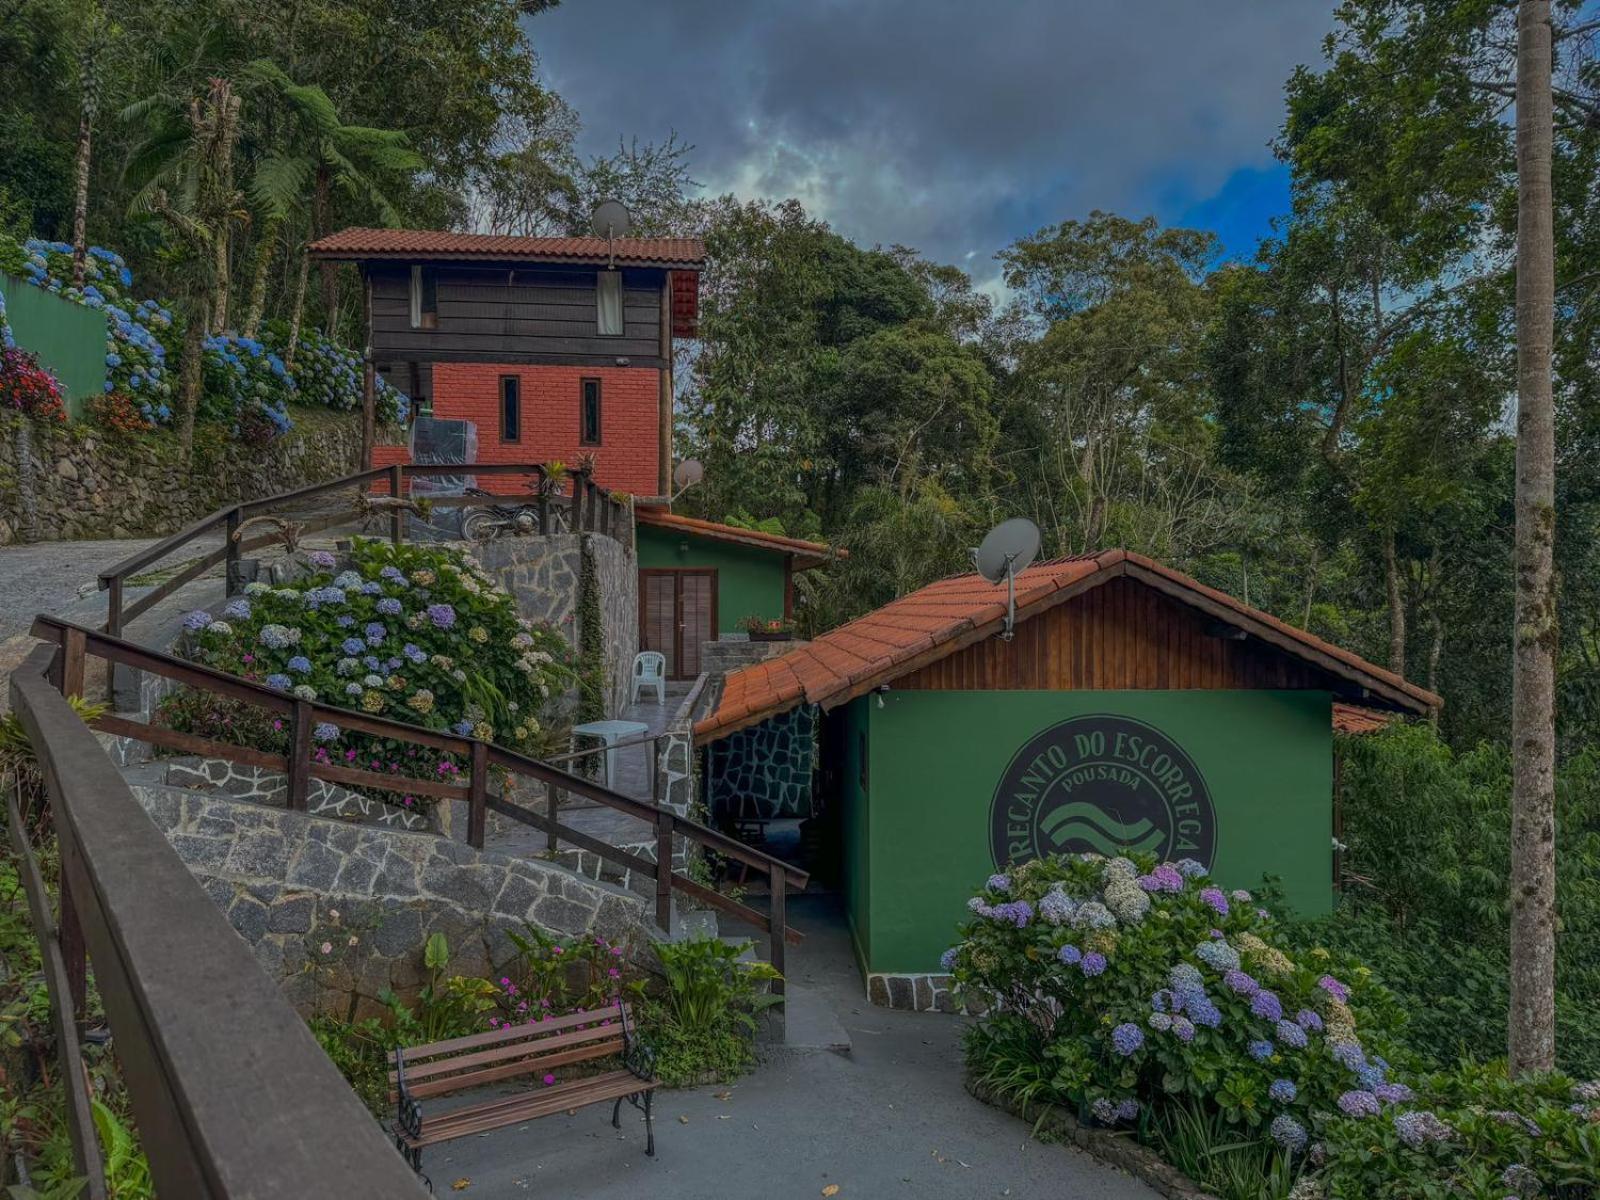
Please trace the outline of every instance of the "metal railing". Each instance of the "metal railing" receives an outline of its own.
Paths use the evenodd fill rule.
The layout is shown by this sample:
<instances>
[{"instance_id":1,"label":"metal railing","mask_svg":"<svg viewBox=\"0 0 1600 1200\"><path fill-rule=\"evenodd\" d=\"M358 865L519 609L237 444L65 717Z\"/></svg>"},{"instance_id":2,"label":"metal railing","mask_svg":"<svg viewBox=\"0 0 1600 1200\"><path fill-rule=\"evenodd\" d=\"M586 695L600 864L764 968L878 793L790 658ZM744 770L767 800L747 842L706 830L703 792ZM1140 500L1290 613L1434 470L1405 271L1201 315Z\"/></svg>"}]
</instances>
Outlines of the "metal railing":
<instances>
[{"instance_id":1,"label":"metal railing","mask_svg":"<svg viewBox=\"0 0 1600 1200\"><path fill-rule=\"evenodd\" d=\"M403 791L467 805L467 843L483 849L489 811L546 832L548 853L557 853L563 842L654 881L654 921L663 932L672 933L672 892L677 892L734 916L767 935L769 961L782 973L785 943L799 943L803 936L787 923L786 897L790 889L804 889L809 874L721 832L651 802L638 799L499 745L306 700L79 625L41 615L33 621L32 636L62 648L62 678L81 693L87 657L104 659L108 673L118 664L259 707L283 717L290 745L284 754L226 743L109 714L95 719L96 729L174 750L285 772L289 809L307 811L311 779L390 792ZM320 723L451 754L471 763L465 785L417 779L315 761L313 730ZM770 890L770 912L763 913L672 868L674 838L683 838L720 857L732 859L766 877ZM655 862L560 822L559 797L570 793L645 823L655 844ZM525 807L490 788L490 768L544 785L546 812Z\"/></svg>"},{"instance_id":2,"label":"metal railing","mask_svg":"<svg viewBox=\"0 0 1600 1200\"><path fill-rule=\"evenodd\" d=\"M36 756L60 852L59 920L52 914L50 897L16 797L7 796L8 820L43 958L76 1170L88 1180L85 1196L100 1200L108 1194L80 1044L90 964L157 1193L200 1200L277 1196L342 1196L381 1200L424 1195L423 1189L300 1019L152 821L66 696L82 694L85 630L36 648L10 679L11 702Z\"/></svg>"},{"instance_id":3,"label":"metal railing","mask_svg":"<svg viewBox=\"0 0 1600 1200\"><path fill-rule=\"evenodd\" d=\"M451 464L400 464L366 470L268 497L221 508L99 574L98 587L109 594L105 633L120 637L127 624L182 587L225 562L230 580L243 554L281 541L279 534L240 536L245 522L289 505L347 489L358 489L356 502L297 523L300 535L321 531L375 513L365 495L376 485L385 485L379 496L404 499L413 494L408 484L417 479L460 475L525 477L530 481L527 495L430 495L425 498L433 508L459 508L528 503L540 510L540 530L551 530L553 512L566 508L566 531L598 533L615 538L633 528L630 502L593 482L591 471L581 467L555 477L540 463L459 463ZM128 581L190 545L220 531L224 545L203 554L130 603L125 596ZM396 545L404 541L406 509L398 505L388 507L388 535Z\"/></svg>"}]
</instances>

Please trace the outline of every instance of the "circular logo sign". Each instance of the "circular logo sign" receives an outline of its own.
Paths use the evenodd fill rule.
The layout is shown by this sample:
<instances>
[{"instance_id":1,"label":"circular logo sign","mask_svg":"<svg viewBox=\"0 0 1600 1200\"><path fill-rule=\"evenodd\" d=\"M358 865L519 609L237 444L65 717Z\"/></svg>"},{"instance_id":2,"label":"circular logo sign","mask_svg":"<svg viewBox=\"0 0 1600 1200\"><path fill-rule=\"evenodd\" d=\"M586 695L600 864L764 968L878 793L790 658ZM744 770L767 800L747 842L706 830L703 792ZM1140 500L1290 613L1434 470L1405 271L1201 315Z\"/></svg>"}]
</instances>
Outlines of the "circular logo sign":
<instances>
[{"instance_id":1,"label":"circular logo sign","mask_svg":"<svg viewBox=\"0 0 1600 1200\"><path fill-rule=\"evenodd\" d=\"M1107 855L1130 851L1150 852L1162 859L1192 858L1209 867L1215 852L1215 814L1205 782L1190 756L1168 736L1144 722L1103 713L1070 719L1036 734L1014 756L996 788L991 807L990 831L993 860L1000 867L1058 853L1092 852Z\"/></svg>"}]
</instances>

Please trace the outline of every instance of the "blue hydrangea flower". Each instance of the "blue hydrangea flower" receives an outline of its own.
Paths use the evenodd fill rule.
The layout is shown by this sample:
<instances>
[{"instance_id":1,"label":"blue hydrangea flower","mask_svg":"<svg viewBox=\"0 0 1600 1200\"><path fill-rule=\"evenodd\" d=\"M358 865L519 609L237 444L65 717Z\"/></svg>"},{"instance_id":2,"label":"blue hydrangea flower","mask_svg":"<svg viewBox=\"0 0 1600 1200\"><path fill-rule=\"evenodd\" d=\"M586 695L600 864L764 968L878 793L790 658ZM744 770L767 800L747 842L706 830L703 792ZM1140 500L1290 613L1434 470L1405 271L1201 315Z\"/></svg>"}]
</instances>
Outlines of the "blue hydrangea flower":
<instances>
[{"instance_id":1,"label":"blue hydrangea flower","mask_svg":"<svg viewBox=\"0 0 1600 1200\"><path fill-rule=\"evenodd\" d=\"M1194 1024L1187 1017L1177 1016L1172 1018L1172 1032L1180 1041L1188 1043L1193 1041L1196 1031Z\"/></svg>"},{"instance_id":2,"label":"blue hydrangea flower","mask_svg":"<svg viewBox=\"0 0 1600 1200\"><path fill-rule=\"evenodd\" d=\"M1129 1022L1120 1024L1112 1030L1111 1039L1115 1051L1123 1057L1130 1057L1140 1049L1144 1041L1144 1034L1138 1025Z\"/></svg>"},{"instance_id":3,"label":"blue hydrangea flower","mask_svg":"<svg viewBox=\"0 0 1600 1200\"><path fill-rule=\"evenodd\" d=\"M1358 1071L1366 1065L1365 1055L1359 1043L1351 1041L1335 1041L1330 1043L1330 1051L1334 1059L1351 1071Z\"/></svg>"},{"instance_id":4,"label":"blue hydrangea flower","mask_svg":"<svg viewBox=\"0 0 1600 1200\"><path fill-rule=\"evenodd\" d=\"M1011 880L1008 874L998 873L990 876L985 885L988 890L1003 893L1009 893L1011 886ZM430 617L433 609L430 607Z\"/></svg>"},{"instance_id":5,"label":"blue hydrangea flower","mask_svg":"<svg viewBox=\"0 0 1600 1200\"><path fill-rule=\"evenodd\" d=\"M1404 1084L1384 1082L1378 1084L1372 1089L1381 1102L1392 1104L1407 1103L1415 1097L1411 1088Z\"/></svg>"},{"instance_id":6,"label":"blue hydrangea flower","mask_svg":"<svg viewBox=\"0 0 1600 1200\"><path fill-rule=\"evenodd\" d=\"M383 597L376 601L375 607L377 612L386 616L400 616L403 611L403 606L400 600L392 597Z\"/></svg>"},{"instance_id":7,"label":"blue hydrangea flower","mask_svg":"<svg viewBox=\"0 0 1600 1200\"><path fill-rule=\"evenodd\" d=\"M212 624L213 618L210 613L202 610L195 610L186 614L182 619L183 628L192 632L201 630Z\"/></svg>"},{"instance_id":8,"label":"blue hydrangea flower","mask_svg":"<svg viewBox=\"0 0 1600 1200\"><path fill-rule=\"evenodd\" d=\"M471 720L463 719L455 724L452 728L455 733L461 736L469 736L473 732L474 724Z\"/></svg>"},{"instance_id":9,"label":"blue hydrangea flower","mask_svg":"<svg viewBox=\"0 0 1600 1200\"><path fill-rule=\"evenodd\" d=\"M333 585L345 589L353 589L360 588L364 582L360 574L353 570L346 570L337 575L333 581Z\"/></svg>"},{"instance_id":10,"label":"blue hydrangea flower","mask_svg":"<svg viewBox=\"0 0 1600 1200\"><path fill-rule=\"evenodd\" d=\"M948 973L954 968L958 954L958 948L952 947L945 950L941 956L940 961L941 969Z\"/></svg>"},{"instance_id":11,"label":"blue hydrangea flower","mask_svg":"<svg viewBox=\"0 0 1600 1200\"><path fill-rule=\"evenodd\" d=\"M1272 1056L1275 1048L1271 1041L1263 1039L1257 1039L1250 1042L1247 1048L1251 1057L1258 1061L1264 1061Z\"/></svg>"},{"instance_id":12,"label":"blue hydrangea flower","mask_svg":"<svg viewBox=\"0 0 1600 1200\"><path fill-rule=\"evenodd\" d=\"M1192 964L1184 963L1179 963L1169 970L1169 981L1173 990L1180 993L1203 990L1204 982L1200 972Z\"/></svg>"},{"instance_id":13,"label":"blue hydrangea flower","mask_svg":"<svg viewBox=\"0 0 1600 1200\"><path fill-rule=\"evenodd\" d=\"M1097 952L1091 951L1084 955L1080 964L1080 969L1086 977L1093 977L1101 975L1106 970L1107 962L1105 956Z\"/></svg>"},{"instance_id":14,"label":"blue hydrangea flower","mask_svg":"<svg viewBox=\"0 0 1600 1200\"><path fill-rule=\"evenodd\" d=\"M1196 957L1214 970L1225 971L1235 970L1241 965L1238 953L1224 941L1209 941L1200 944L1195 948Z\"/></svg>"},{"instance_id":15,"label":"blue hydrangea flower","mask_svg":"<svg viewBox=\"0 0 1600 1200\"><path fill-rule=\"evenodd\" d=\"M1309 1032L1321 1032L1324 1027L1323 1022L1319 1014L1309 1009L1301 1009L1296 1016L1296 1023Z\"/></svg>"},{"instance_id":16,"label":"blue hydrangea flower","mask_svg":"<svg viewBox=\"0 0 1600 1200\"><path fill-rule=\"evenodd\" d=\"M1210 1001L1209 997L1203 993L1189 994L1184 997L1184 1010L1193 1022L1197 1025L1209 1028L1219 1028L1222 1019L1220 1010Z\"/></svg>"},{"instance_id":17,"label":"blue hydrangea flower","mask_svg":"<svg viewBox=\"0 0 1600 1200\"><path fill-rule=\"evenodd\" d=\"M319 722L313 729L313 739L318 742L325 743L337 739L340 731L336 725L326 722Z\"/></svg>"},{"instance_id":18,"label":"blue hydrangea flower","mask_svg":"<svg viewBox=\"0 0 1600 1200\"><path fill-rule=\"evenodd\" d=\"M449 629L456 623L456 612L451 604L434 604L427 607L427 616L434 626L440 629Z\"/></svg>"},{"instance_id":19,"label":"blue hydrangea flower","mask_svg":"<svg viewBox=\"0 0 1600 1200\"><path fill-rule=\"evenodd\" d=\"M1074 966L1079 964L1083 957L1082 951L1076 945L1067 944L1060 947L1057 954L1058 959L1067 966Z\"/></svg>"},{"instance_id":20,"label":"blue hydrangea flower","mask_svg":"<svg viewBox=\"0 0 1600 1200\"><path fill-rule=\"evenodd\" d=\"M278 690L287 691L292 685L292 681L289 676L281 673L274 673L267 676L265 680L266 686Z\"/></svg>"},{"instance_id":21,"label":"blue hydrangea flower","mask_svg":"<svg viewBox=\"0 0 1600 1200\"><path fill-rule=\"evenodd\" d=\"M375 581L368 581L360 584L359 591L364 595L379 595L382 591L382 585Z\"/></svg>"},{"instance_id":22,"label":"blue hydrangea flower","mask_svg":"<svg viewBox=\"0 0 1600 1200\"><path fill-rule=\"evenodd\" d=\"M1283 1017L1281 1002L1276 994L1263 988L1251 997L1251 1011L1255 1016L1275 1022Z\"/></svg>"},{"instance_id":23,"label":"blue hydrangea flower","mask_svg":"<svg viewBox=\"0 0 1600 1200\"><path fill-rule=\"evenodd\" d=\"M249 600L244 597L239 597L230 601L223 609L223 616L235 620L248 620L251 615L251 606Z\"/></svg>"},{"instance_id":24,"label":"blue hydrangea flower","mask_svg":"<svg viewBox=\"0 0 1600 1200\"><path fill-rule=\"evenodd\" d=\"M353 637L347 639L340 645L345 654L352 657L362 654L366 647L366 643L361 639Z\"/></svg>"},{"instance_id":25,"label":"blue hydrangea flower","mask_svg":"<svg viewBox=\"0 0 1600 1200\"><path fill-rule=\"evenodd\" d=\"M1346 1115L1357 1118L1364 1118L1378 1115L1380 1108L1379 1100L1372 1092L1364 1090L1349 1090L1340 1095L1337 1100L1337 1105Z\"/></svg>"},{"instance_id":26,"label":"blue hydrangea flower","mask_svg":"<svg viewBox=\"0 0 1600 1200\"><path fill-rule=\"evenodd\" d=\"M1198 878L1207 874L1207 868L1195 860L1187 858L1177 861L1174 865L1179 874L1188 879Z\"/></svg>"},{"instance_id":27,"label":"blue hydrangea flower","mask_svg":"<svg viewBox=\"0 0 1600 1200\"><path fill-rule=\"evenodd\" d=\"M1148 1026L1159 1032L1168 1031L1172 1026L1173 1018L1165 1012L1152 1012L1147 1019Z\"/></svg>"},{"instance_id":28,"label":"blue hydrangea flower","mask_svg":"<svg viewBox=\"0 0 1600 1200\"><path fill-rule=\"evenodd\" d=\"M412 643L407 643L402 649L402 655L408 660L415 664L421 664L427 660L427 653Z\"/></svg>"},{"instance_id":29,"label":"blue hydrangea flower","mask_svg":"<svg viewBox=\"0 0 1600 1200\"><path fill-rule=\"evenodd\" d=\"M1280 1042L1294 1049L1302 1049L1308 1044L1308 1036L1305 1030L1295 1022L1286 1020L1279 1020L1275 1025L1276 1036Z\"/></svg>"},{"instance_id":30,"label":"blue hydrangea flower","mask_svg":"<svg viewBox=\"0 0 1600 1200\"><path fill-rule=\"evenodd\" d=\"M336 623L338 627L347 629L355 625L356 621L354 616L347 614L342 614L336 618Z\"/></svg>"},{"instance_id":31,"label":"blue hydrangea flower","mask_svg":"<svg viewBox=\"0 0 1600 1200\"><path fill-rule=\"evenodd\" d=\"M1417 1110L1398 1114L1393 1118L1398 1136L1405 1144L1414 1149L1419 1149L1428 1143L1448 1141L1456 1135L1454 1129L1431 1111Z\"/></svg>"},{"instance_id":32,"label":"blue hydrangea flower","mask_svg":"<svg viewBox=\"0 0 1600 1200\"><path fill-rule=\"evenodd\" d=\"M382 623L372 622L366 625L364 631L367 643L372 646L381 645L387 636L387 629Z\"/></svg>"},{"instance_id":33,"label":"blue hydrangea flower","mask_svg":"<svg viewBox=\"0 0 1600 1200\"><path fill-rule=\"evenodd\" d=\"M1298 1092L1297 1086L1293 1081L1286 1078L1280 1078L1273 1081L1269 1088L1269 1095L1271 1099L1279 1103L1286 1104L1291 1103L1297 1098Z\"/></svg>"},{"instance_id":34,"label":"blue hydrangea flower","mask_svg":"<svg viewBox=\"0 0 1600 1200\"><path fill-rule=\"evenodd\" d=\"M346 695L352 697L360 697L363 693L363 686L359 683L353 682L346 685L345 690Z\"/></svg>"},{"instance_id":35,"label":"blue hydrangea flower","mask_svg":"<svg viewBox=\"0 0 1600 1200\"><path fill-rule=\"evenodd\" d=\"M299 674L306 674L310 673L312 666L308 658L302 655L297 655L290 658L286 665L286 670Z\"/></svg>"},{"instance_id":36,"label":"blue hydrangea flower","mask_svg":"<svg viewBox=\"0 0 1600 1200\"><path fill-rule=\"evenodd\" d=\"M380 577L396 584L405 585L407 581L405 574L396 567L390 565L382 568L379 572Z\"/></svg>"},{"instance_id":37,"label":"blue hydrangea flower","mask_svg":"<svg viewBox=\"0 0 1600 1200\"><path fill-rule=\"evenodd\" d=\"M1130 1121L1137 1117L1139 1110L1139 1105L1137 1101L1131 1098L1126 1098L1117 1104L1115 1114L1118 1119L1124 1121Z\"/></svg>"},{"instance_id":38,"label":"blue hydrangea flower","mask_svg":"<svg viewBox=\"0 0 1600 1200\"><path fill-rule=\"evenodd\" d=\"M1234 969L1225 972L1223 982L1229 989L1237 994L1250 997L1260 990L1260 984L1251 976L1242 970Z\"/></svg>"},{"instance_id":39,"label":"blue hydrangea flower","mask_svg":"<svg viewBox=\"0 0 1600 1200\"><path fill-rule=\"evenodd\" d=\"M1280 1146L1293 1153L1297 1153L1305 1148L1308 1138L1305 1128L1297 1121L1285 1114L1281 1114L1270 1123L1269 1132L1272 1139Z\"/></svg>"}]
</instances>

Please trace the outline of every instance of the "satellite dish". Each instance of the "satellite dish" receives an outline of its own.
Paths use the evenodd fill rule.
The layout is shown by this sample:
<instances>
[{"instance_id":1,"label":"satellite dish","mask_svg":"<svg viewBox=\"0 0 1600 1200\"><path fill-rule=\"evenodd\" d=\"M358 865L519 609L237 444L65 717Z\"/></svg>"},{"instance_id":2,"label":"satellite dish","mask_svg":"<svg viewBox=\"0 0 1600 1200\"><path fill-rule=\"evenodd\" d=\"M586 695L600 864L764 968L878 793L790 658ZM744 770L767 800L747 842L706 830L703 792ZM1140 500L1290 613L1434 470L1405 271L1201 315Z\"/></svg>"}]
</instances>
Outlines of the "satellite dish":
<instances>
[{"instance_id":1,"label":"satellite dish","mask_svg":"<svg viewBox=\"0 0 1600 1200\"><path fill-rule=\"evenodd\" d=\"M704 478L704 466L698 459L690 458L680 462L675 469L673 475L674 487L680 491L699 483Z\"/></svg>"},{"instance_id":2,"label":"satellite dish","mask_svg":"<svg viewBox=\"0 0 1600 1200\"><path fill-rule=\"evenodd\" d=\"M609 240L627 235L631 228L631 214L621 202L614 199L607 199L597 206L591 218L591 228L596 236Z\"/></svg>"},{"instance_id":3,"label":"satellite dish","mask_svg":"<svg viewBox=\"0 0 1600 1200\"><path fill-rule=\"evenodd\" d=\"M1008 594L1007 612L1001 639L1009 641L1014 636L1015 613L1015 577L1035 560L1041 547L1041 532L1033 522L1025 518L1012 518L995 527L984 539L981 545L971 552L974 564L980 575L992 584L1006 583Z\"/></svg>"}]
</instances>

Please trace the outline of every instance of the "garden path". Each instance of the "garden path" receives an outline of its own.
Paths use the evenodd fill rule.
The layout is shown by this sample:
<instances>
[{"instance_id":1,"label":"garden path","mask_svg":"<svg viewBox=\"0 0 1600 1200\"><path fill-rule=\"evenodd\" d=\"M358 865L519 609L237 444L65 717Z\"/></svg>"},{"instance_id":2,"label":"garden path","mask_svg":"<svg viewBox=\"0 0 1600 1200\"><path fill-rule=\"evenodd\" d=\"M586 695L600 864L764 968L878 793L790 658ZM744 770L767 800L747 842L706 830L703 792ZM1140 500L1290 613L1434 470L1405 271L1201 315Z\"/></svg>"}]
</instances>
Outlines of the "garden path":
<instances>
[{"instance_id":1,"label":"garden path","mask_svg":"<svg viewBox=\"0 0 1600 1200\"><path fill-rule=\"evenodd\" d=\"M837 1184L836 1200L970 1200L997 1197L1103 1200L1155 1200L1151 1188L1073 1148L1032 1141L1022 1121L974 1100L963 1090L960 1042L964 1019L940 1014L893 1012L867 1004L835 897L811 893L791 900L791 915L808 939L790 953L789 979L827 1002L850 1035L851 1053L774 1051L757 1071L733 1084L656 1093L657 1158L644 1157L641 1117L630 1110L621 1134L612 1130L603 1105L443 1146L429 1153L424 1165L441 1196L462 1179L468 1196L581 1195L588 1200L694 1200L737 1196L818 1197Z\"/></svg>"}]
</instances>

